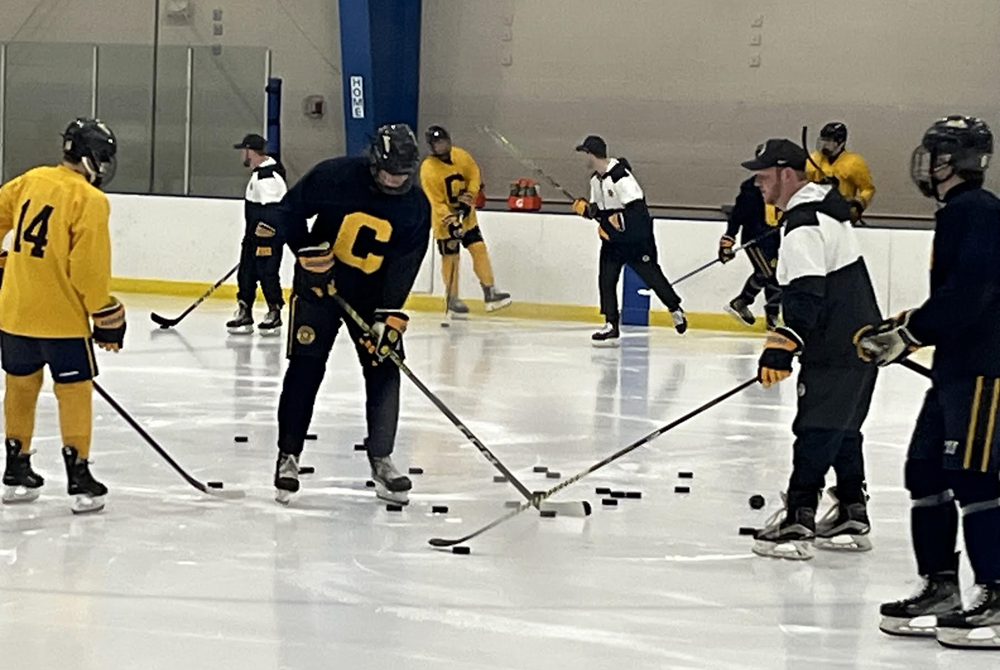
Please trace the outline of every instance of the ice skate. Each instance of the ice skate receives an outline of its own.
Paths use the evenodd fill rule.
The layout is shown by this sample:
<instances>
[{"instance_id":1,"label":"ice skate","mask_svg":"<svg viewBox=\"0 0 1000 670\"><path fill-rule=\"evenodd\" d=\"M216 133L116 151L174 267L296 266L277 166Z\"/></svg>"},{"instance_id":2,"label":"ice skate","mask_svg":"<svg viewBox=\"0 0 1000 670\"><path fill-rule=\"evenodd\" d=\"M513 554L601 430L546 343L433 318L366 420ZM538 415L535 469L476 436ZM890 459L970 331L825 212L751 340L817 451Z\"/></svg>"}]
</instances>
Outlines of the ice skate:
<instances>
[{"instance_id":1,"label":"ice skate","mask_svg":"<svg viewBox=\"0 0 1000 670\"><path fill-rule=\"evenodd\" d=\"M94 479L89 469L89 460L79 458L77 449L71 446L65 446L62 451L67 474L67 491L69 495L74 497L70 510L75 514L86 514L99 512L105 508L105 497L108 491L106 486Z\"/></svg>"},{"instance_id":2,"label":"ice skate","mask_svg":"<svg viewBox=\"0 0 1000 670\"><path fill-rule=\"evenodd\" d=\"M372 479L375 484L376 494L378 498L394 503L404 505L408 504L408 493L412 487L411 480L397 470L389 456L384 457L370 457Z\"/></svg>"},{"instance_id":3,"label":"ice skate","mask_svg":"<svg viewBox=\"0 0 1000 670\"><path fill-rule=\"evenodd\" d=\"M455 296L447 298L447 316L451 319L463 320L467 318L469 313L469 308L461 299Z\"/></svg>"},{"instance_id":4,"label":"ice skate","mask_svg":"<svg viewBox=\"0 0 1000 670\"><path fill-rule=\"evenodd\" d=\"M293 495L298 492L300 487L299 478L299 455L279 451L276 466L274 485L276 490L275 497L276 502L285 505L289 504Z\"/></svg>"},{"instance_id":5,"label":"ice skate","mask_svg":"<svg viewBox=\"0 0 1000 670\"><path fill-rule=\"evenodd\" d=\"M844 505L837 500L835 488L830 488L829 493L835 503L816 524L816 533L815 548L826 550L862 552L870 551L873 547L868 537L870 525L865 502Z\"/></svg>"},{"instance_id":6,"label":"ice skate","mask_svg":"<svg viewBox=\"0 0 1000 670\"><path fill-rule=\"evenodd\" d=\"M882 632L895 636L932 637L936 636L938 618L945 615L960 612L962 605L961 592L959 588L957 573L951 571L926 577L921 591L909 599L882 604L880 608L881 620L879 627Z\"/></svg>"},{"instance_id":7,"label":"ice skate","mask_svg":"<svg viewBox=\"0 0 1000 670\"><path fill-rule=\"evenodd\" d=\"M766 331L772 332L776 330L780 325L778 313L765 313L766 323Z\"/></svg>"},{"instance_id":8,"label":"ice skate","mask_svg":"<svg viewBox=\"0 0 1000 670\"><path fill-rule=\"evenodd\" d=\"M980 593L972 607L962 611L943 614L937 617L937 640L942 646L961 649L979 649L1000 650L1000 584L995 583L991 585L979 585Z\"/></svg>"},{"instance_id":9,"label":"ice skate","mask_svg":"<svg viewBox=\"0 0 1000 670\"><path fill-rule=\"evenodd\" d=\"M240 301L237 311L234 314L234 318L226 323L227 330L231 334L249 334L253 332L254 323L251 309L244 302Z\"/></svg>"},{"instance_id":10,"label":"ice skate","mask_svg":"<svg viewBox=\"0 0 1000 670\"><path fill-rule=\"evenodd\" d=\"M813 558L813 541L815 537L815 509L801 507L792 511L778 510L755 536L755 543L752 549L754 553L761 556L791 560L809 560Z\"/></svg>"},{"instance_id":11,"label":"ice skate","mask_svg":"<svg viewBox=\"0 0 1000 670\"><path fill-rule=\"evenodd\" d=\"M265 336L280 335L282 325L281 312L281 308L271 304L264 320L260 322L257 326L260 335Z\"/></svg>"},{"instance_id":12,"label":"ice skate","mask_svg":"<svg viewBox=\"0 0 1000 670\"><path fill-rule=\"evenodd\" d=\"M2 500L3 504L15 504L32 502L39 497L44 480L41 476L34 472L31 466L30 459L32 452L21 453L22 445L20 441L12 439L6 439L6 465L3 477L4 490Z\"/></svg>"},{"instance_id":13,"label":"ice skate","mask_svg":"<svg viewBox=\"0 0 1000 670\"><path fill-rule=\"evenodd\" d=\"M617 347L619 344L620 333L618 325L615 323L607 322L603 328L595 333L591 336L592 344L599 347Z\"/></svg>"},{"instance_id":14,"label":"ice skate","mask_svg":"<svg viewBox=\"0 0 1000 670\"><path fill-rule=\"evenodd\" d=\"M756 318L750 310L746 302L742 298L737 297L724 306L724 310L742 324L749 327L755 325Z\"/></svg>"},{"instance_id":15,"label":"ice skate","mask_svg":"<svg viewBox=\"0 0 1000 670\"><path fill-rule=\"evenodd\" d=\"M682 335L688 330L688 322L686 318L686 313L679 306L677 309L670 312L674 327L677 333Z\"/></svg>"},{"instance_id":16,"label":"ice skate","mask_svg":"<svg viewBox=\"0 0 1000 670\"><path fill-rule=\"evenodd\" d=\"M489 286L483 285L485 307L486 311L490 312L501 309L510 305L511 301L510 294L499 291L493 286Z\"/></svg>"}]
</instances>

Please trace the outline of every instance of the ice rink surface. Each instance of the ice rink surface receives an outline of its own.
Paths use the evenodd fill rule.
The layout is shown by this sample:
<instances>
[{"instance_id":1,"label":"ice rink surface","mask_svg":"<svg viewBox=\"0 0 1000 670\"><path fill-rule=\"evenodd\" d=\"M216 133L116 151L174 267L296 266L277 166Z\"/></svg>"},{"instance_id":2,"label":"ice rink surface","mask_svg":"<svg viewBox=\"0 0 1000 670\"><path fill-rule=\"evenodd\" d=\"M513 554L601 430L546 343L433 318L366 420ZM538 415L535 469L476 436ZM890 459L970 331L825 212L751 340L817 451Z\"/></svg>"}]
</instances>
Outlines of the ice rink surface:
<instances>
[{"instance_id":1,"label":"ice rink surface","mask_svg":"<svg viewBox=\"0 0 1000 670\"><path fill-rule=\"evenodd\" d=\"M595 504L592 517L543 519L530 511L470 543L472 554L461 556L428 548L428 537L457 537L501 515L504 501L519 499L513 486L493 483L494 469L405 378L396 463L421 468L408 509L392 514L365 487L367 460L352 447L365 436L361 377L352 346L339 342L327 374L302 463L316 468L289 509L273 503L276 415L285 340L227 336L223 325L234 305L210 300L173 331L159 331L147 318L151 309L171 317L188 304L185 299L124 296L130 317L127 347L120 355L100 354L101 382L194 476L248 491L241 503L208 499L187 485L99 398L95 398L94 474L111 488L104 514L75 518L68 512L52 389L47 382L38 413L35 464L49 483L37 504L0 508L0 668L93 670L370 668L495 670L557 669L996 669L997 655L943 650L935 642L892 639L877 631L879 602L909 596L918 585L908 543L908 498L902 487L903 452L927 381L902 368L883 372L865 431L875 551L860 555L820 553L809 563L754 558L738 527L760 525L777 504L789 472L795 383L768 390L755 386L566 490L559 499L585 499ZM762 337L693 332L682 338L667 329L628 329L619 350L593 349L588 324L547 323L481 317L443 330L434 314L416 313L405 341L411 367L533 491L557 483L531 471L543 464L567 477L754 375ZM643 498L602 509L597 486L642 491ZM751 511L746 500L756 492L768 498L766 510ZM430 515L431 504L448 505L448 515ZM674 494L676 484L691 484L690 495ZM693 481L677 480L681 470L694 471Z\"/></svg>"}]
</instances>

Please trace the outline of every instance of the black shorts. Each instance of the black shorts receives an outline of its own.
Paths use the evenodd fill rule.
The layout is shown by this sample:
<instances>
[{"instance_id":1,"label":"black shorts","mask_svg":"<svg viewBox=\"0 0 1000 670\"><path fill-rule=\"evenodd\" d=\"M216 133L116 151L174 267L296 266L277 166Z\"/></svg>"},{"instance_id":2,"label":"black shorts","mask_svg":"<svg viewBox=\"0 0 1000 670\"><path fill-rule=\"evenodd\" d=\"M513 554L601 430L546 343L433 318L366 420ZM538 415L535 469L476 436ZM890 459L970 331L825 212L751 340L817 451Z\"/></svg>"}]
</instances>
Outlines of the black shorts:
<instances>
[{"instance_id":1,"label":"black shorts","mask_svg":"<svg viewBox=\"0 0 1000 670\"><path fill-rule=\"evenodd\" d=\"M37 338L15 335L0 331L0 356L3 371L14 376L28 376L36 373L47 365L55 383L71 383L91 380L97 376L98 372L91 338Z\"/></svg>"},{"instance_id":2,"label":"black shorts","mask_svg":"<svg viewBox=\"0 0 1000 670\"><path fill-rule=\"evenodd\" d=\"M460 238L451 238L437 241L438 248L440 255L455 255L459 253L460 249L460 245L466 248L477 242L485 242L480 228L478 225L466 231Z\"/></svg>"}]
</instances>

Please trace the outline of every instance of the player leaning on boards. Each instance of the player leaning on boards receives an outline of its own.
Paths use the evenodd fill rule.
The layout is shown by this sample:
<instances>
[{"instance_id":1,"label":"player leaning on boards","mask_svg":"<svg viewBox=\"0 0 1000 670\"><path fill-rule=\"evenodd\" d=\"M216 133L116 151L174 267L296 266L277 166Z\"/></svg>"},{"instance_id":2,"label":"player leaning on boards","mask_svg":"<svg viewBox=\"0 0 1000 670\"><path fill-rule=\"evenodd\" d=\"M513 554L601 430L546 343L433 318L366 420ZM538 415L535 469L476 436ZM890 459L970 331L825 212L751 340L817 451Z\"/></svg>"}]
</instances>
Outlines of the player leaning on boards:
<instances>
[{"instance_id":1,"label":"player leaning on boards","mask_svg":"<svg viewBox=\"0 0 1000 670\"><path fill-rule=\"evenodd\" d=\"M806 151L788 139L772 139L758 147L755 158L741 165L752 172L766 202L782 210L783 240L777 271L784 324L769 335L759 362L760 380L766 388L791 376L793 357L800 355L797 414L794 423L793 467L784 513L780 512L757 535L753 551L759 555L800 560L811 558L813 541L822 548L864 551L872 547L866 536L870 529L866 501L861 427L869 410L877 369L859 360L851 339L857 329L881 318L869 274L850 221L850 206L832 186L809 183L805 177ZM815 518L827 471L832 467L836 473L835 504L817 525Z\"/></svg>"},{"instance_id":2,"label":"player leaning on boards","mask_svg":"<svg viewBox=\"0 0 1000 670\"><path fill-rule=\"evenodd\" d=\"M30 502L38 497L45 480L31 468L31 449L37 402L43 381L43 368L47 365L54 380L69 495L75 497L70 509L77 514L103 510L107 487L93 478L88 465L91 444L93 379L97 374L92 344L116 353L122 347L126 328L124 306L108 293L111 271L108 198L98 189L113 178L117 145L113 132L97 119L73 120L63 135L63 159L60 165L34 168L0 187L0 240L13 230L10 252L2 252L7 264L0 264L0 349L6 380L4 411L6 434L6 462L3 503Z\"/></svg>"},{"instance_id":3,"label":"player leaning on boards","mask_svg":"<svg viewBox=\"0 0 1000 670\"><path fill-rule=\"evenodd\" d=\"M331 349L342 323L354 343L365 381L368 456L378 497L406 505L411 483L391 461L399 417L400 369L386 357L389 348L403 358L403 337L409 317L401 311L427 250L430 231L430 206L420 188L415 183L420 153L412 131L404 123L381 126L374 136L367 156L335 158L319 163L292 188L280 204L277 219L279 234L297 255L289 322L288 359L278 410L278 455L275 474L276 500L286 504L299 489L298 462ZM367 336L340 308L333 293L344 299L374 330L379 340ZM318 217L309 231L307 218Z\"/></svg>"},{"instance_id":4,"label":"player leaning on boards","mask_svg":"<svg viewBox=\"0 0 1000 670\"><path fill-rule=\"evenodd\" d=\"M432 207L432 229L441 259L441 268L446 298L446 308L449 315L461 318L468 314L469 308L458 296L460 247L464 246L472 258L474 271L482 287L486 311L493 311L511 305L510 295L495 288L493 270L474 207L474 199L481 186L480 170L468 152L451 144L450 134L443 127L434 125L428 128L425 134L431 153L423 162L420 169L421 185Z\"/></svg>"},{"instance_id":5,"label":"player leaning on boards","mask_svg":"<svg viewBox=\"0 0 1000 670\"><path fill-rule=\"evenodd\" d=\"M846 125L840 122L830 122L823 127L817 142L817 150L811 154L812 160L807 165L806 173L809 180L818 183L833 183L849 203L852 223L858 223L869 206L876 191L866 162L861 155L846 150L848 131Z\"/></svg>"},{"instance_id":6,"label":"player leaning on boards","mask_svg":"<svg viewBox=\"0 0 1000 670\"><path fill-rule=\"evenodd\" d=\"M905 468L905 483L912 499L911 532L918 571L925 579L924 589L913 598L883 605L881 630L896 635L935 636L934 616L938 641L946 646L1000 649L1000 432L995 425L1000 393L1000 199L983 188L984 175L993 151L993 135L981 118L950 116L931 125L912 157L911 176L923 194L945 204L937 210L930 278L931 294L924 304L858 333L858 355L884 366L901 360L920 346L935 346L931 387L926 396L911 437ZM966 549L980 594L967 610L963 610L958 574L956 498L961 508Z\"/></svg>"},{"instance_id":7,"label":"player leaning on boards","mask_svg":"<svg viewBox=\"0 0 1000 670\"><path fill-rule=\"evenodd\" d=\"M620 316L618 301L618 284L622 269L626 265L632 269L670 310L675 329L680 335L687 331L688 324L679 298L659 266L652 219L641 187L624 159L608 158L606 142L600 136L590 135L575 150L586 154L588 167L593 172L590 182L590 200L578 199L573 203L573 210L579 215L598 221L598 233L602 241L599 262L599 284L601 311L607 321L603 329L592 335L592 341L596 346L618 345Z\"/></svg>"},{"instance_id":8,"label":"player leaning on boards","mask_svg":"<svg viewBox=\"0 0 1000 670\"><path fill-rule=\"evenodd\" d=\"M259 282L268 306L266 317L258 326L261 335L279 334L282 325L281 310L284 304L279 275L282 256L282 244L276 233L272 218L276 207L287 191L284 168L273 158L266 154L266 140L258 134L248 134L234 148L241 150L244 166L252 170L245 194L245 228L237 277L238 287L238 308L233 319L226 324L230 334L248 334L253 332L253 307Z\"/></svg>"}]
</instances>

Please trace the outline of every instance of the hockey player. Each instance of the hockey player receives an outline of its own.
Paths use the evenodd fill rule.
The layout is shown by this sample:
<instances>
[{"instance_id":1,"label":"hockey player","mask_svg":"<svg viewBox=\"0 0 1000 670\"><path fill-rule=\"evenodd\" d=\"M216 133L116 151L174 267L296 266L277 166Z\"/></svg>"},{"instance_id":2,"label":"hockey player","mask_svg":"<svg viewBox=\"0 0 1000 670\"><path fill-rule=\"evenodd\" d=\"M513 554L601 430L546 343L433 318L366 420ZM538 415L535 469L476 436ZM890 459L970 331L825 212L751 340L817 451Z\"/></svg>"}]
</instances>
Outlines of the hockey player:
<instances>
[{"instance_id":1,"label":"hockey player","mask_svg":"<svg viewBox=\"0 0 1000 670\"><path fill-rule=\"evenodd\" d=\"M911 498L911 533L918 571L925 579L924 589L915 597L881 606L882 630L893 635L935 636L945 646L1000 649L1000 430L994 430L1000 395L1000 270L1000 199L982 187L993 148L993 134L980 118L951 115L932 124L912 156L911 175L922 193L945 204L936 213L930 297L920 306L858 333L858 355L883 365L899 361L920 346L935 346L931 387L926 396L910 441L905 468L905 482ZM980 594L968 609L962 610L956 547L960 506L966 549Z\"/></svg>"},{"instance_id":2,"label":"hockey player","mask_svg":"<svg viewBox=\"0 0 1000 670\"><path fill-rule=\"evenodd\" d=\"M367 156L336 158L319 163L296 184L282 201L277 218L279 233L297 255L288 340L288 364L278 407L278 455L274 482L278 501L286 504L299 488L298 462L332 345L343 323L354 343L365 381L368 455L378 497L405 505L412 482L398 471L391 458L398 424L400 381L399 368L386 358L390 349L403 357L403 337L409 317L401 311L427 250L430 231L430 205L415 180L420 154L414 135L406 124L391 124L377 129ZM375 330L377 342L364 334L331 296L335 291ZM312 215L317 217L310 232L306 222Z\"/></svg>"},{"instance_id":3,"label":"hockey player","mask_svg":"<svg viewBox=\"0 0 1000 670\"><path fill-rule=\"evenodd\" d=\"M873 287L851 223L849 205L833 186L810 183L805 177L806 151L788 139L773 139L758 147L755 158L741 165L752 172L766 202L782 210L783 237L777 271L784 324L769 335L758 364L761 382L766 388L791 376L793 358L800 355L801 369L798 379L798 408L794 422L793 469L787 492L787 509L757 534L754 552L761 555L801 560L811 558L813 540L821 548L863 551L872 548L866 537L870 529L866 501L861 427L868 412L876 378L876 369L858 360L851 338L857 329L880 318ZM837 475L836 503L818 525L814 519L826 473L832 466Z\"/></svg>"},{"instance_id":4,"label":"hockey player","mask_svg":"<svg viewBox=\"0 0 1000 670\"><path fill-rule=\"evenodd\" d=\"M780 235L777 231L778 217L776 207L765 204L759 188L754 184L754 178L743 181L729 217L726 231L719 241L718 257L723 264L735 259L736 235L742 230L742 245L755 241L752 245L744 247L755 271L747 280L740 295L729 302L724 309L744 325L752 326L757 320L749 308L754 302L758 294L763 290L765 297L764 309L767 329L772 332L777 326L780 309L780 290L776 276Z\"/></svg>"},{"instance_id":5,"label":"hockey player","mask_svg":"<svg viewBox=\"0 0 1000 670\"><path fill-rule=\"evenodd\" d=\"M822 128L817 144L817 150L811 154L812 159L807 166L807 178L816 183L834 183L850 205L852 224L860 221L864 212L869 206L876 191L866 162L860 154L850 152L845 150L848 133L846 125L840 122L830 122Z\"/></svg>"},{"instance_id":6,"label":"hockey player","mask_svg":"<svg viewBox=\"0 0 1000 670\"><path fill-rule=\"evenodd\" d=\"M244 167L250 168L251 174L245 193L245 229L241 249L240 266L237 274L238 288L238 308L233 319L226 324L230 334L248 334L253 332L253 307L259 282L268 306L268 311L263 321L257 325L261 335L278 335L282 326L281 311L284 304L279 275L282 257L282 245L276 234L272 219L276 207L287 191L284 168L273 158L266 154L266 140L260 135L250 133L233 147L241 150Z\"/></svg>"},{"instance_id":7,"label":"hockey player","mask_svg":"<svg viewBox=\"0 0 1000 670\"><path fill-rule=\"evenodd\" d=\"M425 134L431 153L423 162L420 169L421 185L432 207L432 229L441 259L441 268L446 296L446 308L449 315L462 319L470 311L458 295L459 261L460 248L464 246L472 258L474 271L483 290L486 311L498 310L511 304L510 294L497 290L489 255L478 222L474 205L482 183L479 168L468 152L452 144L450 134L442 126L429 126Z\"/></svg>"},{"instance_id":8,"label":"hockey player","mask_svg":"<svg viewBox=\"0 0 1000 670\"><path fill-rule=\"evenodd\" d=\"M602 241L599 264L599 284L601 311L606 320L605 327L592 335L592 342L597 346L616 346L620 335L619 325L618 284L622 269L626 265L635 271L670 311L676 331L680 334L686 332L688 325L679 297L659 266L652 219L641 187L633 175L630 167L624 159L608 158L606 142L600 136L590 135L575 150L586 155L588 168L592 171L589 201L579 197L573 204L574 211L580 215L598 221L598 233Z\"/></svg>"},{"instance_id":9,"label":"hockey player","mask_svg":"<svg viewBox=\"0 0 1000 670\"><path fill-rule=\"evenodd\" d=\"M92 476L88 462L91 444L93 379L97 374L92 344L116 353L122 347L126 328L124 306L109 293L110 271L109 202L99 188L113 178L117 145L113 132L97 119L80 118L70 123L63 136L63 160L59 165L33 168L0 187L0 240L13 230L9 251L3 251L0 266L0 349L6 380L4 402L6 466L3 477L5 503L30 502L38 497L45 480L32 469L31 452L37 401L43 382L43 369L47 365L53 378L63 445L62 452L74 514L97 512L103 509L107 488Z\"/></svg>"}]
</instances>

